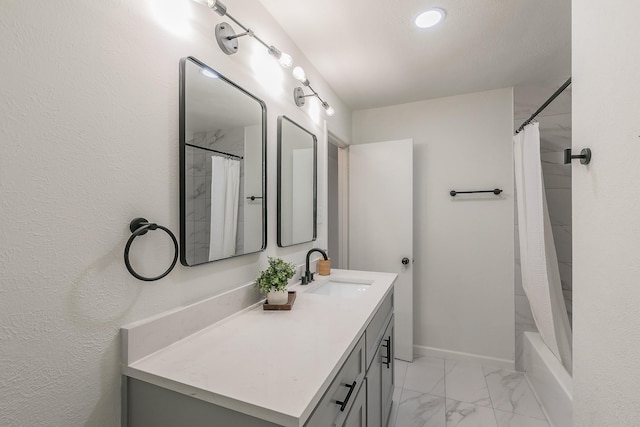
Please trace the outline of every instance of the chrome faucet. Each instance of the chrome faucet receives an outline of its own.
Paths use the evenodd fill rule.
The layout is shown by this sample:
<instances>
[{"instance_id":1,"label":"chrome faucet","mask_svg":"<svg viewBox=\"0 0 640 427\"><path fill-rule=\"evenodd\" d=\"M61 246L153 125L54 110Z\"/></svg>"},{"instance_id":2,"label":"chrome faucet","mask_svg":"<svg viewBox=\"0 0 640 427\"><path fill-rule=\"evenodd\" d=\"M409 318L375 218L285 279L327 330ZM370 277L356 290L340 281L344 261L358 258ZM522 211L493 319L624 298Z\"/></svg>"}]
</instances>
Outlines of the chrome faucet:
<instances>
[{"instance_id":1,"label":"chrome faucet","mask_svg":"<svg viewBox=\"0 0 640 427\"><path fill-rule=\"evenodd\" d=\"M308 251L306 257L306 261L305 270L304 274L301 279L301 284L306 285L314 280L314 274L310 272L310 255L314 252L320 252L325 260L329 259L325 251L321 249L317 248L313 248Z\"/></svg>"}]
</instances>

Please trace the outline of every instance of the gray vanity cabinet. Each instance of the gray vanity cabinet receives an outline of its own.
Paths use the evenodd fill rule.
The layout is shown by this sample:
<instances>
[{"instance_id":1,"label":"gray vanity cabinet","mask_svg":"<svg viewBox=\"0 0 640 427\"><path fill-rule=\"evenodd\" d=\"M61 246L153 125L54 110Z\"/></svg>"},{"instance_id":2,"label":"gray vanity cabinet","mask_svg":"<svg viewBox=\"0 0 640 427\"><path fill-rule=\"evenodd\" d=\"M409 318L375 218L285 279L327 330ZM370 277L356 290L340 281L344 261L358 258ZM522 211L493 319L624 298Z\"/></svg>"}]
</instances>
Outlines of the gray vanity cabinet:
<instances>
[{"instance_id":1,"label":"gray vanity cabinet","mask_svg":"<svg viewBox=\"0 0 640 427\"><path fill-rule=\"evenodd\" d=\"M368 423L367 414L367 398L366 387L361 387L356 397L352 407L343 424L342 427L367 427Z\"/></svg>"},{"instance_id":2,"label":"gray vanity cabinet","mask_svg":"<svg viewBox=\"0 0 640 427\"><path fill-rule=\"evenodd\" d=\"M379 342L377 350L372 362L367 371L367 397L368 407L367 409L368 427L383 427L387 425L392 405L392 399L394 387L394 378L393 329L393 315L386 324L382 338Z\"/></svg>"},{"instance_id":3,"label":"gray vanity cabinet","mask_svg":"<svg viewBox=\"0 0 640 427\"><path fill-rule=\"evenodd\" d=\"M382 303L365 330L320 399L311 415L304 423L304 427L379 427L386 426L392 402L393 384L393 351L392 347L393 323L393 292L390 292ZM231 426L254 427L276 427L277 424L226 408L145 381L124 376L125 401L123 418L125 427L168 427L183 426L196 427Z\"/></svg>"},{"instance_id":4,"label":"gray vanity cabinet","mask_svg":"<svg viewBox=\"0 0 640 427\"><path fill-rule=\"evenodd\" d=\"M367 409L368 427L382 427L382 399L381 401L382 393L382 370L381 351L378 347L373 361L367 372L367 399L368 405Z\"/></svg>"},{"instance_id":5,"label":"gray vanity cabinet","mask_svg":"<svg viewBox=\"0 0 640 427\"><path fill-rule=\"evenodd\" d=\"M393 305L392 294L384 302L372 320L366 332L368 354L367 355L368 365L366 378L367 382L367 427L383 427L387 425L392 403L394 385L393 330Z\"/></svg>"},{"instance_id":6,"label":"gray vanity cabinet","mask_svg":"<svg viewBox=\"0 0 640 427\"><path fill-rule=\"evenodd\" d=\"M364 338L361 338L357 345L343 365L341 369L334 379L326 393L317 405L313 413L305 425L305 427L320 427L335 426L340 427L344 425L345 415L350 415L358 396L365 387L363 387L365 374L365 359Z\"/></svg>"},{"instance_id":7,"label":"gray vanity cabinet","mask_svg":"<svg viewBox=\"0 0 640 427\"><path fill-rule=\"evenodd\" d=\"M392 400L394 388L394 356L393 343L394 321L393 317L392 317L385 331L380 348L381 355L381 409L382 425L386 426L388 422L389 417L392 406Z\"/></svg>"}]
</instances>

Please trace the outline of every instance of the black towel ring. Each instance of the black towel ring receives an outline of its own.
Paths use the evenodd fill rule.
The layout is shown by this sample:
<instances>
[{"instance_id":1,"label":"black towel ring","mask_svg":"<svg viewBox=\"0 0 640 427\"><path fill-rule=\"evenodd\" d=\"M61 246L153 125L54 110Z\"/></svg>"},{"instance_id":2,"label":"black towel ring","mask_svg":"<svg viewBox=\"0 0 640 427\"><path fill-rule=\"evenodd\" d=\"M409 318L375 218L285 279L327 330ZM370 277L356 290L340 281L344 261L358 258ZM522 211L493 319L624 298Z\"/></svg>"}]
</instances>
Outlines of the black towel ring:
<instances>
[{"instance_id":1,"label":"black towel ring","mask_svg":"<svg viewBox=\"0 0 640 427\"><path fill-rule=\"evenodd\" d=\"M126 244L124 252L124 260L126 267L131 274L136 278L143 281L155 281L164 277L172 271L176 264L179 252L178 242L175 236L168 228L154 223L150 223L144 218L135 218L130 223L129 227L132 233ZM160 229L166 232L170 236L174 243L175 253L173 261L170 266L165 272L158 276L150 278L139 275L132 267L129 260L129 253L130 247L133 241L137 236L146 234L150 230L155 230Z\"/></svg>"}]
</instances>

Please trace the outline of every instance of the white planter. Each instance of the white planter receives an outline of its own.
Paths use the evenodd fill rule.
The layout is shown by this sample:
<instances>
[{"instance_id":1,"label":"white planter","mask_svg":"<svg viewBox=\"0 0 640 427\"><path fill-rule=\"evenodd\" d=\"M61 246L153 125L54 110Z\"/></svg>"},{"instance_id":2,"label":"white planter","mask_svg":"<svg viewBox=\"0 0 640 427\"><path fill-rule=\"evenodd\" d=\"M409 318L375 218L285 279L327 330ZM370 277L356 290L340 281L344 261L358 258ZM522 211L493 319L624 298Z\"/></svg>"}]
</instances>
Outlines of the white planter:
<instances>
[{"instance_id":1,"label":"white planter","mask_svg":"<svg viewBox=\"0 0 640 427\"><path fill-rule=\"evenodd\" d=\"M288 292L285 288L285 290L279 291L272 291L268 292L267 296L267 300L268 304L275 305L282 305L287 303L288 301Z\"/></svg>"}]
</instances>

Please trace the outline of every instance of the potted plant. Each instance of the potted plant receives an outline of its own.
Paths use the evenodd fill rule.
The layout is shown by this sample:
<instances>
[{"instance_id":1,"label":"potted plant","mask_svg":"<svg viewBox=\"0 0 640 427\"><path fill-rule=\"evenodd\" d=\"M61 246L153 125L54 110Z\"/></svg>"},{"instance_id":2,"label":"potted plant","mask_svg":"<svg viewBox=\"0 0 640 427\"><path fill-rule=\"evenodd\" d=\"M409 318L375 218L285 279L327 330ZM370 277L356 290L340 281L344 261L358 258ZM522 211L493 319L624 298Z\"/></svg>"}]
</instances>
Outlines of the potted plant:
<instances>
[{"instance_id":1,"label":"potted plant","mask_svg":"<svg viewBox=\"0 0 640 427\"><path fill-rule=\"evenodd\" d=\"M268 257L269 267L262 271L256 280L256 286L262 293L266 295L268 304L280 305L288 303L288 293L286 289L289 279L293 277L295 273L295 264L288 263L281 259L276 257Z\"/></svg>"}]
</instances>

